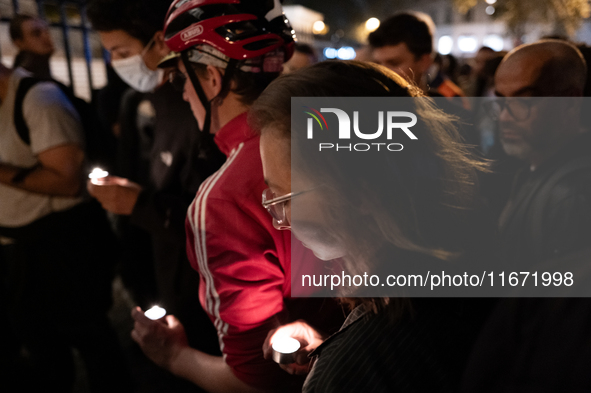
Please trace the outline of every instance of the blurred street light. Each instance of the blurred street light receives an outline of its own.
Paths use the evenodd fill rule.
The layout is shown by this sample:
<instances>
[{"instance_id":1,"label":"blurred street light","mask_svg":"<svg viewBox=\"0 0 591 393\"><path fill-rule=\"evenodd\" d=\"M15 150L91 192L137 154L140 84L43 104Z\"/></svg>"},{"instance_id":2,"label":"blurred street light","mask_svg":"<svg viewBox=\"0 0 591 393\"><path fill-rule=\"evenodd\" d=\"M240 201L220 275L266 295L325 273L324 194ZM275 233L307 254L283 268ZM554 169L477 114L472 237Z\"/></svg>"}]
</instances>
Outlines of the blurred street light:
<instances>
[{"instance_id":1,"label":"blurred street light","mask_svg":"<svg viewBox=\"0 0 591 393\"><path fill-rule=\"evenodd\" d=\"M477 41L475 37L471 36L460 36L458 39L458 47L461 52L466 53L473 53L476 51L477 47Z\"/></svg>"},{"instance_id":2,"label":"blurred street light","mask_svg":"<svg viewBox=\"0 0 591 393\"><path fill-rule=\"evenodd\" d=\"M328 29L326 25L323 21L317 20L319 21L314 22L313 27L313 33L316 34L326 34L328 31Z\"/></svg>"},{"instance_id":3,"label":"blurred street light","mask_svg":"<svg viewBox=\"0 0 591 393\"><path fill-rule=\"evenodd\" d=\"M486 9L487 16L488 15L492 16L495 12L495 7L493 6L487 6Z\"/></svg>"},{"instance_id":4,"label":"blurred street light","mask_svg":"<svg viewBox=\"0 0 591 393\"><path fill-rule=\"evenodd\" d=\"M350 47L341 47L337 52L337 57L341 60L351 60L355 59L356 55L356 52L354 48Z\"/></svg>"},{"instance_id":5,"label":"blurred street light","mask_svg":"<svg viewBox=\"0 0 591 393\"><path fill-rule=\"evenodd\" d=\"M329 47L324 49L324 56L328 59L333 59L337 57L338 53L338 51L334 48Z\"/></svg>"},{"instance_id":6,"label":"blurred street light","mask_svg":"<svg viewBox=\"0 0 591 393\"><path fill-rule=\"evenodd\" d=\"M380 20L374 17L368 19L365 24L365 27L368 32L372 32L376 30L380 25Z\"/></svg>"},{"instance_id":7,"label":"blurred street light","mask_svg":"<svg viewBox=\"0 0 591 393\"><path fill-rule=\"evenodd\" d=\"M496 34L490 34L485 37L483 41L483 45L491 48L496 51L500 51L504 50L504 41L502 37L500 35Z\"/></svg>"},{"instance_id":8,"label":"blurred street light","mask_svg":"<svg viewBox=\"0 0 591 393\"><path fill-rule=\"evenodd\" d=\"M496 0L486 0L486 3L490 5L492 5L496 3L498 1Z\"/></svg>"},{"instance_id":9,"label":"blurred street light","mask_svg":"<svg viewBox=\"0 0 591 393\"><path fill-rule=\"evenodd\" d=\"M438 42L438 52L442 55L447 55L451 53L453 48L453 39L451 36L447 35L440 37L440 38Z\"/></svg>"}]
</instances>

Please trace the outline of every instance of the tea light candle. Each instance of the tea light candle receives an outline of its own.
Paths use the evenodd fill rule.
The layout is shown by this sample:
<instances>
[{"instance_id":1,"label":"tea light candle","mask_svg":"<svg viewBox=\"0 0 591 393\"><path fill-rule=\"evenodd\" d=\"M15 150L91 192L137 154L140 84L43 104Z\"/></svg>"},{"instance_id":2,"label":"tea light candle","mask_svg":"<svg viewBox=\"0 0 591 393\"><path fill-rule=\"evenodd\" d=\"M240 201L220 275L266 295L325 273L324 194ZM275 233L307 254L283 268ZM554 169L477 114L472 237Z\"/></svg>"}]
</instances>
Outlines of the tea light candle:
<instances>
[{"instance_id":1,"label":"tea light candle","mask_svg":"<svg viewBox=\"0 0 591 393\"><path fill-rule=\"evenodd\" d=\"M155 306L145 312L144 315L148 318L152 320L157 320L162 318L166 315L166 311L165 309L158 306Z\"/></svg>"},{"instance_id":2,"label":"tea light candle","mask_svg":"<svg viewBox=\"0 0 591 393\"><path fill-rule=\"evenodd\" d=\"M300 342L294 338L288 337L276 337L272 345L273 351L273 359L276 363L283 364L290 364L295 363L295 356L296 352L300 349Z\"/></svg>"},{"instance_id":3,"label":"tea light candle","mask_svg":"<svg viewBox=\"0 0 591 393\"><path fill-rule=\"evenodd\" d=\"M98 179L102 179L108 176L109 176L109 172L103 170L103 169L96 167L98 168L94 168L92 172L88 176L91 181L92 184L100 184Z\"/></svg>"}]
</instances>

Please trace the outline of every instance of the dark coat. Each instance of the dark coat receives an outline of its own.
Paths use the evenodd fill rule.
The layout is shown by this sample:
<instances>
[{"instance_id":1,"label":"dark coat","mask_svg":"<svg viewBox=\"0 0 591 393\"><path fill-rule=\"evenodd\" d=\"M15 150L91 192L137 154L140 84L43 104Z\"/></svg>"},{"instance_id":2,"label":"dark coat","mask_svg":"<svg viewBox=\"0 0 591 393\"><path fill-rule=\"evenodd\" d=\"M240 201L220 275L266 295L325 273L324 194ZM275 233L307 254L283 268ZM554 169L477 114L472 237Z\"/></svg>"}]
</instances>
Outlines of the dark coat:
<instances>
[{"instance_id":1,"label":"dark coat","mask_svg":"<svg viewBox=\"0 0 591 393\"><path fill-rule=\"evenodd\" d=\"M541 165L534 171L524 168L516 175L510 199L501 216L499 225L502 261L515 270L518 264L523 267L530 267L545 260L580 250L590 243L591 237L591 132L578 137L566 146L555 156Z\"/></svg>"}]
</instances>

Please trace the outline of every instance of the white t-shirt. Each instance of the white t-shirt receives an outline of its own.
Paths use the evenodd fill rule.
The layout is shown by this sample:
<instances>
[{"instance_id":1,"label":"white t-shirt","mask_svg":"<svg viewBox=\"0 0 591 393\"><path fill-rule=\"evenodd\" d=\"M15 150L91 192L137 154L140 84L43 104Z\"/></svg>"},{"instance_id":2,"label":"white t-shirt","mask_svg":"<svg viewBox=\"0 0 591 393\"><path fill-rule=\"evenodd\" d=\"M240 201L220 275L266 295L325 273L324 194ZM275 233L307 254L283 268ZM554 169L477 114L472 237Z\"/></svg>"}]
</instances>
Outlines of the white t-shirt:
<instances>
[{"instance_id":1,"label":"white t-shirt","mask_svg":"<svg viewBox=\"0 0 591 393\"><path fill-rule=\"evenodd\" d=\"M33 86L26 95L23 104L23 115L30 132L31 146L26 145L19 137L14 124L14 111L15 97L20 79L32 75L18 67L12 74L9 80L7 94L0 107L0 162L20 167L28 168L38 164L37 155L52 148L67 144L76 143L83 147L83 130L76 110L61 89L52 82L40 82ZM50 213L68 209L83 201L78 197L74 198L58 197L24 191L14 187L0 184L0 226L9 227L19 227L30 223Z\"/></svg>"}]
</instances>

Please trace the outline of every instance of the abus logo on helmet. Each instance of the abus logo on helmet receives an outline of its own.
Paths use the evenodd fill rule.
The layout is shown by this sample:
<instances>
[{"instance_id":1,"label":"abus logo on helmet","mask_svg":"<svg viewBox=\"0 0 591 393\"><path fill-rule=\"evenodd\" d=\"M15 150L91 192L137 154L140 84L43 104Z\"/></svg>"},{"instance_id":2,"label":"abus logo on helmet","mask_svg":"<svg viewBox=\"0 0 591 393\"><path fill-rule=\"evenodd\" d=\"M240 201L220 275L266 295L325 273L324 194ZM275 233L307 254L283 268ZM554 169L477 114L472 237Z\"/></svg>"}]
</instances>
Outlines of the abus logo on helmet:
<instances>
[{"instance_id":1,"label":"abus logo on helmet","mask_svg":"<svg viewBox=\"0 0 591 393\"><path fill-rule=\"evenodd\" d=\"M203 28L200 24L196 26L192 27L186 31L181 34L181 38L183 41L187 41L203 33Z\"/></svg>"},{"instance_id":2,"label":"abus logo on helmet","mask_svg":"<svg viewBox=\"0 0 591 393\"><path fill-rule=\"evenodd\" d=\"M384 119L387 119L386 126L386 137L388 141L393 140L394 130L401 130L409 139L414 140L418 139L410 129L417 124L417 119L416 115L410 112L402 111L387 111L384 115L384 111L378 111L378 127L377 131L370 133L365 133L360 130L359 121L359 111L353 111L353 130L356 137L363 140L375 140L381 137L384 131ZM332 113L337 116L339 124L338 140L351 140L351 120L349 116L345 111L335 108L321 108L320 111L309 107L303 107L308 110L303 112L313 117L308 119L307 124L307 139L314 139L314 119L320 127L320 131L329 130L326 119L321 113ZM386 149L390 151L399 151L403 150L403 145L399 143L375 143L368 143L347 144L319 143L319 151L334 149L337 151L344 150L353 151L364 151ZM406 122L400 121L407 118Z\"/></svg>"}]
</instances>

